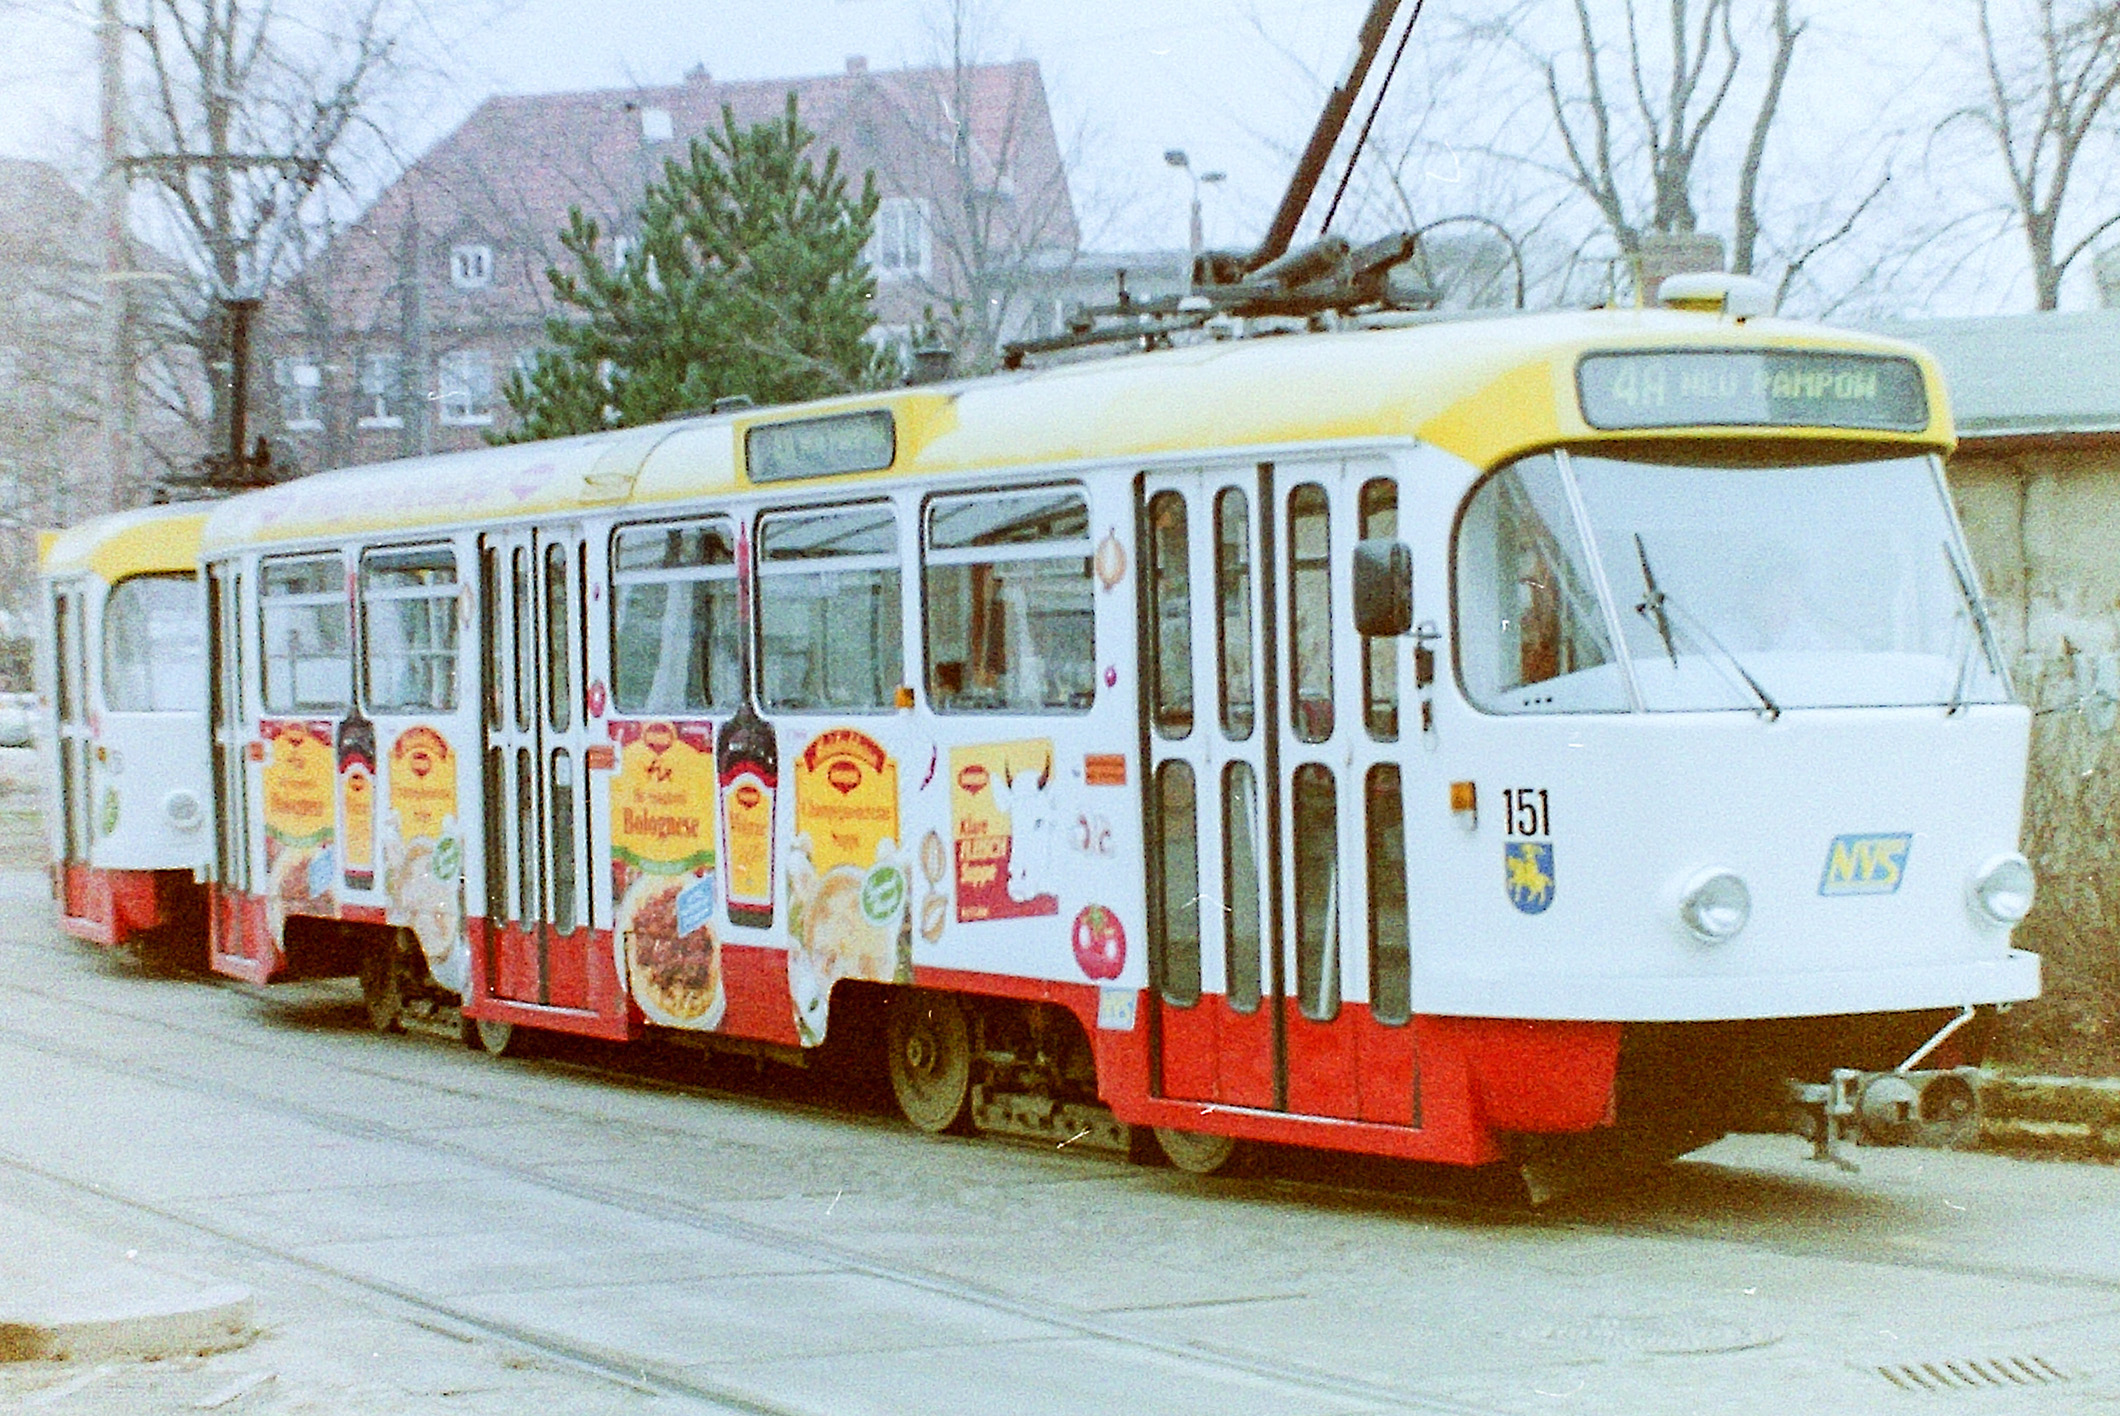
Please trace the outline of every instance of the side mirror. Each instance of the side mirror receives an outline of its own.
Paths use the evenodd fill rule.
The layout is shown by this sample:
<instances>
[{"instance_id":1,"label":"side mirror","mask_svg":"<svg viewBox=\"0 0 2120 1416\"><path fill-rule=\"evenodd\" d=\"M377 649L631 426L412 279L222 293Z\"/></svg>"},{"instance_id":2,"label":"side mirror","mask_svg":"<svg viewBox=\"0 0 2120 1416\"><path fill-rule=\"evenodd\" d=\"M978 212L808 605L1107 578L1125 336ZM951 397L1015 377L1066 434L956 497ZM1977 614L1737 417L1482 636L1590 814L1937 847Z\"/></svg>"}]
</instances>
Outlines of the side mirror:
<instances>
[{"instance_id":1,"label":"side mirror","mask_svg":"<svg viewBox=\"0 0 2120 1416\"><path fill-rule=\"evenodd\" d=\"M1413 563L1410 548L1394 538L1364 539L1354 546L1352 563L1354 615L1357 631L1365 637L1393 637L1406 633L1412 626L1413 596Z\"/></svg>"}]
</instances>

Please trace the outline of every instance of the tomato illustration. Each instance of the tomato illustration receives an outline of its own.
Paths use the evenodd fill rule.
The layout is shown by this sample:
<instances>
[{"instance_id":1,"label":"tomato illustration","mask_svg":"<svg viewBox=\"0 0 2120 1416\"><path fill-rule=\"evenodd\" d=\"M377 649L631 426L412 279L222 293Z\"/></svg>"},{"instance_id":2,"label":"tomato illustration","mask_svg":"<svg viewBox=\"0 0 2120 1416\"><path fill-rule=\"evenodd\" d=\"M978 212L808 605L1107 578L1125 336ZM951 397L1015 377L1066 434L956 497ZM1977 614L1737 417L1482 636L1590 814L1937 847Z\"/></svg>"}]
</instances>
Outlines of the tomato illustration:
<instances>
[{"instance_id":1,"label":"tomato illustration","mask_svg":"<svg viewBox=\"0 0 2120 1416\"><path fill-rule=\"evenodd\" d=\"M1071 936L1074 953L1079 966L1088 977L1098 980L1116 979L1123 970L1126 954L1125 931L1119 917L1107 907L1092 904L1082 909L1073 922Z\"/></svg>"}]
</instances>

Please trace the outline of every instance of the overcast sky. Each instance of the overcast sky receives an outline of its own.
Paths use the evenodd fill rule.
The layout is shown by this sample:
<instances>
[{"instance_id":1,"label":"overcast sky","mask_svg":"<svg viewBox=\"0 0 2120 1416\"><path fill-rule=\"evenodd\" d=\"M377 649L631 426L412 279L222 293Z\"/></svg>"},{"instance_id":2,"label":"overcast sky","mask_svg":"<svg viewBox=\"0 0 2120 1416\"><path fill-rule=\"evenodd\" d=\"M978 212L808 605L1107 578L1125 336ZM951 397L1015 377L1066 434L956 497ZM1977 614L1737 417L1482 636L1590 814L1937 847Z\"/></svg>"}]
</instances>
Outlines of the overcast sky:
<instances>
[{"instance_id":1,"label":"overcast sky","mask_svg":"<svg viewBox=\"0 0 2120 1416\"><path fill-rule=\"evenodd\" d=\"M1260 234L1330 80L1340 72L1368 0L973 0L984 21L977 58L1034 58L1042 64L1088 245L1099 250L1183 246L1191 185L1162 160L1166 148L1188 149L1197 171L1227 170L1229 181L1203 190L1208 242L1246 246ZM433 19L406 46L440 75L387 123L406 161L457 125L486 95L673 83L696 63L729 80L838 72L856 54L878 69L932 63L945 51L937 30L947 0L417 0ZM1939 32L1955 8L1938 0L1804 0L1809 26L1770 157L1770 194L1794 236L1832 229L1888 165L1894 186L1866 216L1857 242L1830 253L1845 265L1867 259L1858 241L1906 247L1919 226L1984 200L1993 160L1927 140L1946 103ZM80 177L93 172L93 40L86 22L95 0L0 0L0 153L60 160ZM1518 66L1459 81L1457 107L1427 124L1425 144L1400 170L1414 187L1406 202L1425 214L1494 206L1493 181L1528 181L1525 169L1478 154L1482 133L1507 147L1550 126L1535 76ZM2025 307L2022 244L1990 238L1952 247L1953 274L1912 299L1941 313ZM1430 0L1392 103L1400 122L1419 109L1428 65L1447 65L1470 51L1450 43L1459 14L1499 9L1502 0ZM1701 186L1704 226L1726 231L1733 152L1725 152ZM1526 8L1565 47L1571 6L1552 0ZM300 23L350 0L278 0L283 15ZM2065 290L2064 305L2090 302L2088 261ZM2120 181L2103 161L2079 175L2078 187ZM1718 137L1742 142L1743 120Z\"/></svg>"},{"instance_id":2,"label":"overcast sky","mask_svg":"<svg viewBox=\"0 0 2120 1416\"><path fill-rule=\"evenodd\" d=\"M1247 236L1282 189L1286 149L1301 145L1320 99L1313 77L1338 71L1368 0L993 0L980 58L1036 58L1043 67L1064 146L1075 142L1086 224L1099 245L1184 244L1190 185L1162 159L1166 148L1186 148L1200 171L1228 170L1230 182L1206 189L1204 205L1210 241ZM454 126L489 93L549 91L674 82L695 63L728 80L833 73L858 54L877 69L929 63L940 50L934 29L941 6L931 0L621 0L436 0L438 39L428 47L446 52L448 83L401 137L414 154ZM93 126L93 42L82 18L88 0L33 0L13 12L0 0L0 153L82 163ZM290 13L319 0L284 0Z\"/></svg>"}]
</instances>

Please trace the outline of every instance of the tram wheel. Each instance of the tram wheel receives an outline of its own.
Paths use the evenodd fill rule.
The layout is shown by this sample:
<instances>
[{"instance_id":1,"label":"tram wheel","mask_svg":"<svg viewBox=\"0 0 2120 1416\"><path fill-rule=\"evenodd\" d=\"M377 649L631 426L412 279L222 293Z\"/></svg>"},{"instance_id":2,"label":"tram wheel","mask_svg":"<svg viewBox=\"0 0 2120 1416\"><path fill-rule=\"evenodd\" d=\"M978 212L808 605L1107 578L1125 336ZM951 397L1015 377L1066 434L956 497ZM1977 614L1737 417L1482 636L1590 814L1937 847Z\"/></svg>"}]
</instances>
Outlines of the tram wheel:
<instances>
[{"instance_id":1,"label":"tram wheel","mask_svg":"<svg viewBox=\"0 0 2120 1416\"><path fill-rule=\"evenodd\" d=\"M472 1024L482 1049L497 1058L519 1055L523 1047L522 1035L514 1023L502 1020L478 1019Z\"/></svg>"},{"instance_id":2,"label":"tram wheel","mask_svg":"<svg viewBox=\"0 0 2120 1416\"><path fill-rule=\"evenodd\" d=\"M1157 1144L1175 1168L1194 1175L1210 1175L1227 1168L1240 1152L1239 1142L1232 1137L1156 1127L1154 1133Z\"/></svg>"},{"instance_id":3,"label":"tram wheel","mask_svg":"<svg viewBox=\"0 0 2120 1416\"><path fill-rule=\"evenodd\" d=\"M908 989L895 992L889 1009L887 1051L889 1077L901 1111L912 1124L925 1132L937 1134L966 1128L970 1082L970 1045L965 1013L953 995L928 990Z\"/></svg>"},{"instance_id":4,"label":"tram wheel","mask_svg":"<svg viewBox=\"0 0 2120 1416\"><path fill-rule=\"evenodd\" d=\"M367 1010L371 1027L379 1033L397 1033L403 1031L404 994L395 938L372 940L362 951L359 974L362 997Z\"/></svg>"}]
</instances>

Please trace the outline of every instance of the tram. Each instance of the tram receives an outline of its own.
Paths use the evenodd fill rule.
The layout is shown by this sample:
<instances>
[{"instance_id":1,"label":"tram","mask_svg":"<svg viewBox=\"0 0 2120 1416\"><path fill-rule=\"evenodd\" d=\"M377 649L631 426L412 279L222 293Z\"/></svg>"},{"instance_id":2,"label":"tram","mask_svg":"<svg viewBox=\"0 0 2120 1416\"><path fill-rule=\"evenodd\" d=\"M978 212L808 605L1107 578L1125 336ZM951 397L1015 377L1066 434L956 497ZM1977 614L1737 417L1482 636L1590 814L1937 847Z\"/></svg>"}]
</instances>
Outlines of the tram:
<instances>
[{"instance_id":1,"label":"tram","mask_svg":"<svg viewBox=\"0 0 2120 1416\"><path fill-rule=\"evenodd\" d=\"M1674 1152L1809 1099L1828 1136L1880 1077L1922 1109L1922 1081L1970 1059L1993 1008L2037 994L2038 959L2010 945L2033 889L2017 840L2030 717L2012 695L1941 470L1954 433L1934 362L1896 341L1729 313L1720 305L1448 320L1242 340L321 474L217 504L202 533L211 712L211 966L247 980L358 970L380 1026L417 995L459 998L472 1040L501 1052L531 1029L626 1041L657 1033L800 1060L873 1026L903 1112L928 1131L975 1127L1113 1144L1152 1132L1178 1165L1211 1171L1252 1140L1474 1165L1619 1137Z\"/></svg>"},{"instance_id":2,"label":"tram","mask_svg":"<svg viewBox=\"0 0 2120 1416\"><path fill-rule=\"evenodd\" d=\"M109 947L152 940L183 950L204 936L204 894L199 878L210 860L203 618L196 569L205 509L181 504L102 516L46 538L40 547L41 632L37 660L53 884L64 930L78 938Z\"/></svg>"}]
</instances>

